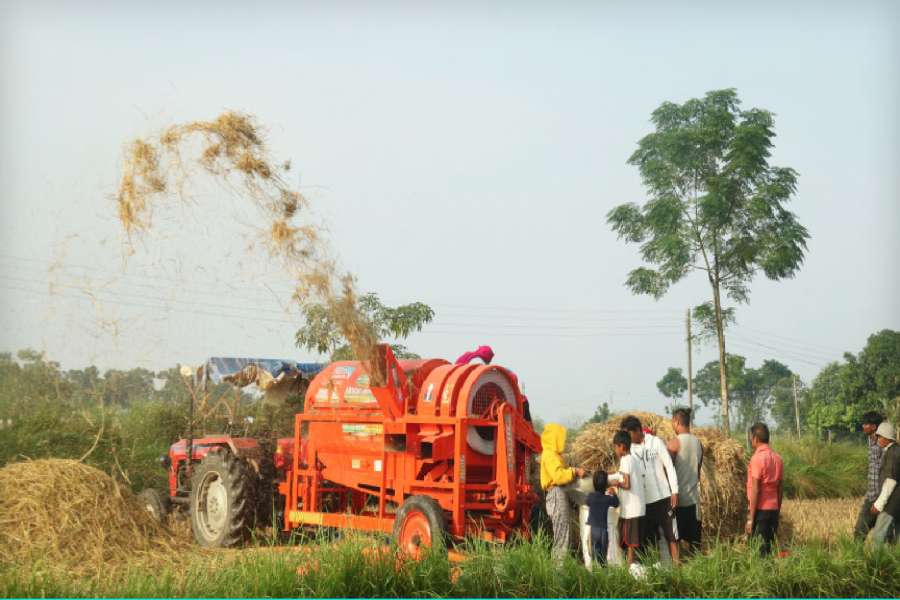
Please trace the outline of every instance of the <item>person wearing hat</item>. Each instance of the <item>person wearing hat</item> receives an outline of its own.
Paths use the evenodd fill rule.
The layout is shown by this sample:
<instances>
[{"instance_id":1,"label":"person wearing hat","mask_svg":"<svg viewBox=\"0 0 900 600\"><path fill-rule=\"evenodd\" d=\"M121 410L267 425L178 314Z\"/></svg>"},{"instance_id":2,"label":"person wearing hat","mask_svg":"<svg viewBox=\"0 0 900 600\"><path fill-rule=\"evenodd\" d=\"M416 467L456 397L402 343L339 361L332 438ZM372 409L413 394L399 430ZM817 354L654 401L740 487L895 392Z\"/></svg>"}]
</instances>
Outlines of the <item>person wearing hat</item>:
<instances>
[{"instance_id":1,"label":"person wearing hat","mask_svg":"<svg viewBox=\"0 0 900 600\"><path fill-rule=\"evenodd\" d=\"M883 421L876 430L875 434L877 442L884 451L879 472L879 482L880 492L871 509L872 513L877 515L874 526L869 534L869 541L876 546L883 544L887 539L896 522L900 519L900 489L897 484L900 479L900 447L897 443L895 429L889 422Z\"/></svg>"}]
</instances>

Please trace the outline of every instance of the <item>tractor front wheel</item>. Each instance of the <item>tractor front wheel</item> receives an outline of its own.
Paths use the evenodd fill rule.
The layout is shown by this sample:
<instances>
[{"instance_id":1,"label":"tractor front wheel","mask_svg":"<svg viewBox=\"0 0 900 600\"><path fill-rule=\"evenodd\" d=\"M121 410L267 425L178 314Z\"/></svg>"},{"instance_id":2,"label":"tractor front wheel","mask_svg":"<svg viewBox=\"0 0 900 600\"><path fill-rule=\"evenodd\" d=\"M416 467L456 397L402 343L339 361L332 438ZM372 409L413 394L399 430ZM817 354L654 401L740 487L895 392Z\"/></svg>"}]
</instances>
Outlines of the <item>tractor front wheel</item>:
<instances>
[{"instance_id":1,"label":"tractor front wheel","mask_svg":"<svg viewBox=\"0 0 900 600\"><path fill-rule=\"evenodd\" d=\"M428 550L446 552L446 520L443 510L435 499L427 496L415 495L408 498L404 501L396 515L393 528L393 538L401 552L414 560L420 560Z\"/></svg>"},{"instance_id":2,"label":"tractor front wheel","mask_svg":"<svg viewBox=\"0 0 900 600\"><path fill-rule=\"evenodd\" d=\"M229 547L237 545L246 539L254 523L256 511L255 494L255 474L245 461L226 451L218 451L207 454L195 469L192 479L190 500L191 522L195 539L203 547Z\"/></svg>"},{"instance_id":3,"label":"tractor front wheel","mask_svg":"<svg viewBox=\"0 0 900 600\"><path fill-rule=\"evenodd\" d=\"M137 497L139 501L157 522L164 524L170 511L170 503L169 498L157 489L149 488L140 492Z\"/></svg>"}]
</instances>

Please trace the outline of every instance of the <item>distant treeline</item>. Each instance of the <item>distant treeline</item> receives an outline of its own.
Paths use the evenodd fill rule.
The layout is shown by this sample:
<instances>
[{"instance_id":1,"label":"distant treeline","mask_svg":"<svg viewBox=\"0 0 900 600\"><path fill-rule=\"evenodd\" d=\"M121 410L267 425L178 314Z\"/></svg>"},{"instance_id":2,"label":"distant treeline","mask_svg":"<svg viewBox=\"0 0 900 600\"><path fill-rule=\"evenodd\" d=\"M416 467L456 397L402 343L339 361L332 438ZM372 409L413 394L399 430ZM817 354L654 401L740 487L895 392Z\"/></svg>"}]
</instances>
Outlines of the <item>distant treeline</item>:
<instances>
[{"instance_id":1,"label":"distant treeline","mask_svg":"<svg viewBox=\"0 0 900 600\"><path fill-rule=\"evenodd\" d=\"M191 394L176 366L158 373L141 368L101 372L93 366L77 370L62 370L59 364L32 350L22 350L14 354L0 352L0 465L16 459L55 457L80 459L116 476L137 489L164 485L164 473L158 461L173 441L186 435L188 428L188 410ZM271 406L248 394L237 392L233 386L222 384L198 394L194 428L197 435L207 432L226 432L238 435L252 435L264 438L290 434L292 428L292 417L301 406L300 398L290 398L283 405Z\"/></svg>"}]
</instances>

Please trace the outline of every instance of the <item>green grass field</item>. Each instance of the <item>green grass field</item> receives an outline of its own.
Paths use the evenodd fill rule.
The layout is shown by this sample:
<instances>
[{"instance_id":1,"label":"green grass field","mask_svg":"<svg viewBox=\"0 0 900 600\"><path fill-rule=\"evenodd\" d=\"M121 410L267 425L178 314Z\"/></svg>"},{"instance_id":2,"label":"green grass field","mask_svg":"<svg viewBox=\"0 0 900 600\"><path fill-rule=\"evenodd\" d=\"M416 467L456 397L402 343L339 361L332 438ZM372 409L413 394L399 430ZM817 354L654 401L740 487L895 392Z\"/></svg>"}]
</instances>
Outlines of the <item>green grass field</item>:
<instances>
[{"instance_id":1,"label":"green grass field","mask_svg":"<svg viewBox=\"0 0 900 600\"><path fill-rule=\"evenodd\" d=\"M314 542L309 552L297 547L262 547L231 551L192 551L186 556L183 568L108 567L93 578L63 574L35 565L20 568L10 565L0 568L0 594L9 597L86 597L90 596L195 597L378 597L395 596L418 597L696 597L823 597L897 597L900 593L900 551L896 545L872 552L847 539L832 545L814 544L794 549L789 557L760 559L752 549L742 545L721 545L675 569L649 569L646 578L636 581L624 568L607 568L589 572L573 559L554 569L546 542L520 543L501 549L478 543L468 549L471 555L454 578L451 563L437 555L397 568L393 557L368 558L361 550L372 541L361 537L333 543ZM316 564L306 575L297 575L298 566Z\"/></svg>"},{"instance_id":2,"label":"green grass field","mask_svg":"<svg viewBox=\"0 0 900 600\"><path fill-rule=\"evenodd\" d=\"M785 495L790 498L843 498L860 496L865 494L868 453L864 443L851 443L847 442L831 443L806 437L798 438L778 438L772 444L774 449L781 454L784 461L785 485Z\"/></svg>"}]
</instances>

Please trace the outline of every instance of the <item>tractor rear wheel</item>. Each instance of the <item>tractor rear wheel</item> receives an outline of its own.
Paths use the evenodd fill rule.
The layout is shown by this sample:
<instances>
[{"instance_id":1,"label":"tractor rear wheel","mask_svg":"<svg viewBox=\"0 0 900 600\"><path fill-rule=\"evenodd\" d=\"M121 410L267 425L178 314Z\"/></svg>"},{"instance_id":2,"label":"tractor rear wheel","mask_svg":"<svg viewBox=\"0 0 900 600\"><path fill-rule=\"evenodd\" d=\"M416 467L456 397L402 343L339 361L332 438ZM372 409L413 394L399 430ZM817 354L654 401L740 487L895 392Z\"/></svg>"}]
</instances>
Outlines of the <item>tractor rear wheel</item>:
<instances>
[{"instance_id":1,"label":"tractor rear wheel","mask_svg":"<svg viewBox=\"0 0 900 600\"><path fill-rule=\"evenodd\" d=\"M170 509L170 502L168 497L157 489L149 488L140 492L137 497L139 501L155 520L161 524L166 522Z\"/></svg>"},{"instance_id":2,"label":"tractor rear wheel","mask_svg":"<svg viewBox=\"0 0 900 600\"><path fill-rule=\"evenodd\" d=\"M237 545L246 539L255 520L256 510L255 494L256 488L256 475L245 461L226 451L218 451L207 454L195 469L191 484L190 507L192 527L195 539L203 547L229 547Z\"/></svg>"},{"instance_id":3,"label":"tractor rear wheel","mask_svg":"<svg viewBox=\"0 0 900 600\"><path fill-rule=\"evenodd\" d=\"M401 552L414 560L420 560L428 550L440 552L446 552L446 520L443 510L437 501L428 496L414 495L404 501L396 515L393 528L393 538Z\"/></svg>"}]
</instances>

